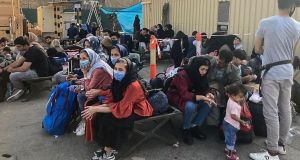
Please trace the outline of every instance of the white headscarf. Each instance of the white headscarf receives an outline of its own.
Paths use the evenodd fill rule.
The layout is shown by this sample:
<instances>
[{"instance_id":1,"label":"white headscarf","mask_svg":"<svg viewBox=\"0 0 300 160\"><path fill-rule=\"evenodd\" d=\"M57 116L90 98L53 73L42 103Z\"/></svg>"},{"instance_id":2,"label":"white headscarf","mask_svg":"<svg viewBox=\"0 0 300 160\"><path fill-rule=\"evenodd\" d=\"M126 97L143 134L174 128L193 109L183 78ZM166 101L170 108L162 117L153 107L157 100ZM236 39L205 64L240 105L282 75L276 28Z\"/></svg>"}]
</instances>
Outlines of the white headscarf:
<instances>
[{"instance_id":1,"label":"white headscarf","mask_svg":"<svg viewBox=\"0 0 300 160\"><path fill-rule=\"evenodd\" d=\"M90 65L91 67L87 74L88 74L88 78L90 78L92 74L95 69L100 68L104 69L107 73L109 73L112 78L113 76L113 70L107 63L102 60L101 59L99 55L94 51L92 49L86 48L88 49L82 49L88 54L90 61Z\"/></svg>"}]
</instances>

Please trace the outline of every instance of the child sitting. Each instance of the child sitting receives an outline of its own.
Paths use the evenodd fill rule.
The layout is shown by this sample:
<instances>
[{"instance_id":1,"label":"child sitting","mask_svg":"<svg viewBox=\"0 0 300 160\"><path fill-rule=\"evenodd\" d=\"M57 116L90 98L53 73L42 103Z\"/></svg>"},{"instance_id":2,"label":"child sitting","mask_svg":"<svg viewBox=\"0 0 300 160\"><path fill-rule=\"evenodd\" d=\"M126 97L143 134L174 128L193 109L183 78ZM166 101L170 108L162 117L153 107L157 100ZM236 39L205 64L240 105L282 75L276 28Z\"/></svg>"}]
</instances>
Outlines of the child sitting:
<instances>
[{"instance_id":1,"label":"child sitting","mask_svg":"<svg viewBox=\"0 0 300 160\"><path fill-rule=\"evenodd\" d=\"M245 100L245 96L247 92L247 91L242 84L237 84L239 85L230 86L227 90L227 94L229 98L229 99L227 103L226 115L223 122L224 133L226 146L225 150L226 158L228 160L238 160L239 158L236 153L235 147L236 139L236 134L239 129L240 131L240 124L248 125L246 124L248 123L240 119L241 112L242 108L243 105L241 105Z\"/></svg>"}]
</instances>

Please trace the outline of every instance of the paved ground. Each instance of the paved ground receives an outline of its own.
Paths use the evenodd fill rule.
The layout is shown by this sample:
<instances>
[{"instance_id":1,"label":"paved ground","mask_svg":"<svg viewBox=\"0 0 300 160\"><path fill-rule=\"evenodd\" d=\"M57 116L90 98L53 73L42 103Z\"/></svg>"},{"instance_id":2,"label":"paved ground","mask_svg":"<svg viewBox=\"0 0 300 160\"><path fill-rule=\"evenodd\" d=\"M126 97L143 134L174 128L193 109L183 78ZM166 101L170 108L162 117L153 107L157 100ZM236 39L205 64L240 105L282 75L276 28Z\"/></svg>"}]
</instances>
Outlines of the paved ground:
<instances>
[{"instance_id":1,"label":"paved ground","mask_svg":"<svg viewBox=\"0 0 300 160\"><path fill-rule=\"evenodd\" d=\"M20 102L8 103L0 103L0 159L7 160L6 158L1 157L1 155L6 153L16 156L18 160L88 160L97 146L92 143L85 143L84 138L75 136L74 134L67 134L61 137L55 138L44 133L41 127L41 122L45 112L45 105L49 91L41 91L42 85L38 84L36 87L35 95L33 99L29 102L24 103ZM180 148L175 148L164 144L156 140L152 140L146 143L130 156L126 160L202 160L220 160L224 159L223 150L224 146L223 142L219 140L216 129L212 128L208 128L206 132L209 138L205 141L198 141L192 146L185 146L180 139ZM249 145L238 145L237 149L241 160L247 160L249 152L257 151L264 147L264 138L255 138L254 142ZM281 157L285 160L297 160L300 156L300 136L297 135L293 138L292 143L288 148L288 156ZM148 75L148 68L141 71L142 75ZM165 65L160 65L157 71L162 71L165 67ZM176 120L178 128L180 124L180 118ZM299 123L293 123L294 126L299 127ZM298 122L300 122L300 117L298 116ZM126 146L122 149L126 149L128 145Z\"/></svg>"}]
</instances>

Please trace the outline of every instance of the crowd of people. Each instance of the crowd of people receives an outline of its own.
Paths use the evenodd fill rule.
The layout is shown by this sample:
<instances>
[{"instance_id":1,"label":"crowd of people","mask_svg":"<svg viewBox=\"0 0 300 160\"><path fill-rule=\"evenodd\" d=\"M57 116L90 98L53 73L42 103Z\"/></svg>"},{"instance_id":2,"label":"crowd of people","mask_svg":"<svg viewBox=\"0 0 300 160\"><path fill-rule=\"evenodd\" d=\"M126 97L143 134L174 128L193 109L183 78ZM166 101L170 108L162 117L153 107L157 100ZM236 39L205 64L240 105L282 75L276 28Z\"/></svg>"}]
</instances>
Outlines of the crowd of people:
<instances>
[{"instance_id":1,"label":"crowd of people","mask_svg":"<svg viewBox=\"0 0 300 160\"><path fill-rule=\"evenodd\" d=\"M290 17L295 5L291 0L287 4L279 0L279 14L261 21L256 36L255 48L251 57L243 48L241 37L217 32L210 37L204 32L194 31L190 37L180 30L175 34L171 24L167 24L164 30L161 23L150 28L135 29L139 19L134 23L135 32L132 38L107 30L100 31L94 24L91 30L87 24L81 24L79 29L73 23L68 31L69 39L81 46L82 49L79 54L79 62L82 76L74 74L65 74L60 63L55 62L56 57L66 57L65 48L61 46L61 40L47 36L43 45L35 34L30 32L14 40L15 52L7 45L8 41L5 37L0 39L0 101L14 101L26 94L27 88L26 80L41 77L53 76L53 81L58 85L66 81L75 83L73 91L77 93L77 99L82 119L75 131L76 135L80 136L85 135L86 141L96 141L101 147L95 151L92 159L96 160L103 159L113 160L133 127L133 121L152 116L153 108L147 100L147 90L140 80L136 62L127 56L134 50L149 52L150 35L154 35L162 41L159 47L163 50L167 46L174 63L172 80L165 93L170 104L178 108L183 113L182 132L183 142L189 145L193 144L195 138L203 140L207 137L202 129L203 124L213 115L217 115L211 124L222 128L225 139L225 155L228 160L239 160L235 146L237 137L237 132L243 128L251 128L251 123L241 118L241 113L247 106L247 101L253 93L242 84L257 83L262 75L262 89L264 112L268 134L267 141L267 151L262 153L251 153L250 157L255 160L261 160L268 159L277 160L279 154L286 154L285 147L289 128L291 124L291 110L289 106L293 74L292 62L295 45L300 36L300 24ZM261 74L261 67L269 64L274 68L266 68Z\"/></svg>"}]
</instances>

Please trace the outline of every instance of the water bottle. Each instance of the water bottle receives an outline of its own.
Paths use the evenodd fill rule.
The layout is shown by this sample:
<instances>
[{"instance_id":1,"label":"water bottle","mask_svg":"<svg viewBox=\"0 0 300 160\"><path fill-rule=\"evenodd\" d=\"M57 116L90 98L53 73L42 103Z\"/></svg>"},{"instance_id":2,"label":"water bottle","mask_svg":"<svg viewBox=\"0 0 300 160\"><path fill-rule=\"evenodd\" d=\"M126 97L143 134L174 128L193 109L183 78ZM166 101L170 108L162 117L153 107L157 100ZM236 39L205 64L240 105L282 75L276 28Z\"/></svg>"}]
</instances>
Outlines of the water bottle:
<instances>
[{"instance_id":1,"label":"water bottle","mask_svg":"<svg viewBox=\"0 0 300 160\"><path fill-rule=\"evenodd\" d=\"M288 145L292 144L293 140L296 135L300 135L300 131L295 127L291 127L293 128L290 128L287 139L287 143Z\"/></svg>"}]
</instances>

